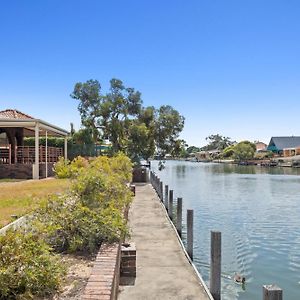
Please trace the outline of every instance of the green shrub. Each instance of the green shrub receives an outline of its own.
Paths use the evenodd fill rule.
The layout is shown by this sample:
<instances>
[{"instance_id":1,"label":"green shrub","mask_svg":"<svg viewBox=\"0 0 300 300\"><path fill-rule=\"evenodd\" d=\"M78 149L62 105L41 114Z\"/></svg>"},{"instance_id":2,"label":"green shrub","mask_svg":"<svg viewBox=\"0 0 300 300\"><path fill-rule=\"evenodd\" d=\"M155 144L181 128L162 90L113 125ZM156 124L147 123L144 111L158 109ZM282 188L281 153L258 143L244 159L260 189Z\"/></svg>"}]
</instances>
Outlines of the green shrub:
<instances>
[{"instance_id":1,"label":"green shrub","mask_svg":"<svg viewBox=\"0 0 300 300\"><path fill-rule=\"evenodd\" d=\"M227 147L224 149L222 154L223 156L223 158L229 158L233 156L234 154L234 145L230 145L232 146Z\"/></svg>"},{"instance_id":2,"label":"green shrub","mask_svg":"<svg viewBox=\"0 0 300 300\"><path fill-rule=\"evenodd\" d=\"M53 169L56 175L56 177L61 179L65 178L69 178L71 177L70 166L69 167L70 161L65 159L64 157L60 157L59 159L54 165Z\"/></svg>"},{"instance_id":3,"label":"green shrub","mask_svg":"<svg viewBox=\"0 0 300 300\"><path fill-rule=\"evenodd\" d=\"M51 253L52 249L58 252L78 252L91 253L95 252L103 241L108 242L118 241L128 234L126 223L123 213L126 206L130 203L132 196L127 184L131 179L132 165L129 159L124 154L119 154L114 158L98 157L90 163L82 157L76 157L71 163L62 158L56 163L54 169L58 178L72 178L72 188L69 194L58 196L53 196L38 209L34 213L27 229L29 233L14 232L10 231L5 235L0 237L0 300L9 299L32 299L33 295L41 297L49 295L59 288L64 269L57 257Z\"/></svg>"},{"instance_id":4,"label":"green shrub","mask_svg":"<svg viewBox=\"0 0 300 300\"><path fill-rule=\"evenodd\" d=\"M13 231L9 231L4 235L0 237L0 299L30 299L33 295L42 296L50 295L60 287L62 277L65 272L64 268L57 256L51 254L49 246L36 235Z\"/></svg>"},{"instance_id":5,"label":"green shrub","mask_svg":"<svg viewBox=\"0 0 300 300\"><path fill-rule=\"evenodd\" d=\"M69 169L70 175L71 178L75 178L81 171L88 167L89 163L88 160L80 156L77 156L77 157L73 159L69 165Z\"/></svg>"},{"instance_id":6,"label":"green shrub","mask_svg":"<svg viewBox=\"0 0 300 300\"><path fill-rule=\"evenodd\" d=\"M74 178L85 168L89 165L88 161L84 158L80 156L79 156L75 158L70 162L69 160L65 160L62 156L59 160L59 161L54 164L54 168L53 169L55 173L57 178Z\"/></svg>"},{"instance_id":7,"label":"green shrub","mask_svg":"<svg viewBox=\"0 0 300 300\"><path fill-rule=\"evenodd\" d=\"M121 153L115 157L111 158L104 156L98 157L92 161L88 167L83 172L79 173L75 180L73 181L71 189L76 196L81 200L82 204L91 208L105 208L112 203L121 210L131 202L131 192L126 184L131 180L132 172L132 165L129 159Z\"/></svg>"},{"instance_id":8,"label":"green shrub","mask_svg":"<svg viewBox=\"0 0 300 300\"><path fill-rule=\"evenodd\" d=\"M127 228L121 211L112 206L112 205L100 210L93 210L86 206L84 206L78 198L64 196L60 197L56 196L49 200L46 205L35 212L33 224L39 235L50 245L57 251L61 252L65 251L70 253L77 252L93 253L103 241L111 242L120 240L127 232Z\"/></svg>"},{"instance_id":9,"label":"green shrub","mask_svg":"<svg viewBox=\"0 0 300 300\"><path fill-rule=\"evenodd\" d=\"M270 151L262 151L264 152L259 152L255 154L255 158L258 159L268 159L273 157L275 155Z\"/></svg>"}]
</instances>

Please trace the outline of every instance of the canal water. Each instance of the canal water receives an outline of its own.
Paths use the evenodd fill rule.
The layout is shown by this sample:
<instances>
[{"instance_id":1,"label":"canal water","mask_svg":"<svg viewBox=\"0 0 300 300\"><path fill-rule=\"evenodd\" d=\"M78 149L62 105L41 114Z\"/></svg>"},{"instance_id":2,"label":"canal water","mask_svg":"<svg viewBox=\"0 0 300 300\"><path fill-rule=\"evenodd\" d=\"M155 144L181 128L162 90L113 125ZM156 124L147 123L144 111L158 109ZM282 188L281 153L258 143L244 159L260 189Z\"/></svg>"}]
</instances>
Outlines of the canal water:
<instances>
[{"instance_id":1,"label":"canal water","mask_svg":"<svg viewBox=\"0 0 300 300\"><path fill-rule=\"evenodd\" d=\"M174 198L183 197L183 214L186 218L186 209L194 209L194 263L209 287L210 230L218 230L222 232L222 299L232 300L236 299L249 300L262 299L262 285L275 283L283 289L284 299L293 300L300 300L300 196L300 169L284 168L269 168L253 166L241 166L222 164L186 162L182 161L167 161L163 170L158 172L158 161L152 161L151 167L169 188L174 190ZM235 272L239 273L246 277L245 289L240 285L235 283L233 279ZM183 219L184 225L187 219Z\"/></svg>"}]
</instances>

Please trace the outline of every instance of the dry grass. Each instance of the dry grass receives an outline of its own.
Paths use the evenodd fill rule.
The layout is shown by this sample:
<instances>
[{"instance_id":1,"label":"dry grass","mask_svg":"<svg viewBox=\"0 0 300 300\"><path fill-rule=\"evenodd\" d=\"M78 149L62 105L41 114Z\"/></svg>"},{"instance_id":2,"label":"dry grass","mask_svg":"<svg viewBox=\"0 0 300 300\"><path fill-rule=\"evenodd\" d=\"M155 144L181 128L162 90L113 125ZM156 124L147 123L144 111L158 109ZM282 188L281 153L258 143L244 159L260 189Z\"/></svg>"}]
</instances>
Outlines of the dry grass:
<instances>
[{"instance_id":1,"label":"dry grass","mask_svg":"<svg viewBox=\"0 0 300 300\"><path fill-rule=\"evenodd\" d=\"M0 228L5 225L12 221L11 215L15 215L20 216L25 214L33 210L39 206L42 202L46 200L49 195L62 192L68 189L70 182L68 179L52 179L35 180L31 180L16 182L0 182Z\"/></svg>"}]
</instances>

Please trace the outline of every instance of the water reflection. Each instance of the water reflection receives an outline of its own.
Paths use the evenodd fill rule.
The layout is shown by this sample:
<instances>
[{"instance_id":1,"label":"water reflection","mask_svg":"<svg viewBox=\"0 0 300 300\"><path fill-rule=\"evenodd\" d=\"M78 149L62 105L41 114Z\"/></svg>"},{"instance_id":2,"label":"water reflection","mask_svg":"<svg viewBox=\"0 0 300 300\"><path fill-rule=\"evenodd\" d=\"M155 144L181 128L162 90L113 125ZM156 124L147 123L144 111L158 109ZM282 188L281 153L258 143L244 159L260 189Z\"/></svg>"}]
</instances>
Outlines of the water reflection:
<instances>
[{"instance_id":1,"label":"water reflection","mask_svg":"<svg viewBox=\"0 0 300 300\"><path fill-rule=\"evenodd\" d=\"M204 169L209 170L214 173L223 174L229 174L233 173L240 174L262 174L283 175L300 175L300 169L298 168L282 167L272 167L250 166L242 166L231 164L218 164L212 163L214 164L206 164L206 166L204 166Z\"/></svg>"},{"instance_id":2,"label":"water reflection","mask_svg":"<svg viewBox=\"0 0 300 300\"><path fill-rule=\"evenodd\" d=\"M179 179L180 177L183 178L185 177L186 169L186 165L177 165L176 168L176 174Z\"/></svg>"},{"instance_id":3,"label":"water reflection","mask_svg":"<svg viewBox=\"0 0 300 300\"><path fill-rule=\"evenodd\" d=\"M299 299L300 289L300 222L299 217L300 211L299 198L300 170L288 168L271 168L252 166L240 166L223 164L179 162L168 161L164 170L158 174L166 185L174 189L174 197L182 196L184 209L190 208L194 209L194 229L195 247L194 251L195 263L203 276L204 280L209 281L209 256L210 230L222 230L222 299L261 299L262 284L276 283L284 290L285 298L290 300ZM235 272L243 274L246 278L245 290L233 282L233 276ZM156 168L155 161L152 165Z\"/></svg>"}]
</instances>

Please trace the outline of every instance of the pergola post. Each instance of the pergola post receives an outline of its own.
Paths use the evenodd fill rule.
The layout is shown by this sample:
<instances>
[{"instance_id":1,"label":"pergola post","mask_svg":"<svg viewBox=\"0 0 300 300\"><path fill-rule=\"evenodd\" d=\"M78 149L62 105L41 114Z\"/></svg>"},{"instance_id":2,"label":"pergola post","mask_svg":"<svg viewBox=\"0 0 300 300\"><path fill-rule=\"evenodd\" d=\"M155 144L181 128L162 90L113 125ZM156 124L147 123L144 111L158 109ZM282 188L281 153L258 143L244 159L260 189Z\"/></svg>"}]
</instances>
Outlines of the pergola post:
<instances>
[{"instance_id":1,"label":"pergola post","mask_svg":"<svg viewBox=\"0 0 300 300\"><path fill-rule=\"evenodd\" d=\"M47 139L48 137L48 133L46 129L45 136L45 176L47 179L48 175L48 143Z\"/></svg>"},{"instance_id":2,"label":"pergola post","mask_svg":"<svg viewBox=\"0 0 300 300\"><path fill-rule=\"evenodd\" d=\"M37 121L35 124L35 163L33 169L33 179L39 179L39 124Z\"/></svg>"},{"instance_id":3,"label":"pergola post","mask_svg":"<svg viewBox=\"0 0 300 300\"><path fill-rule=\"evenodd\" d=\"M67 159L67 136L65 136L64 139L64 157L66 161Z\"/></svg>"}]
</instances>

